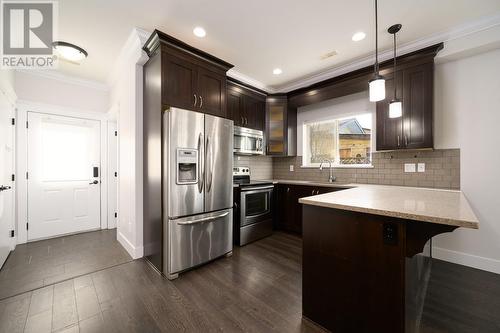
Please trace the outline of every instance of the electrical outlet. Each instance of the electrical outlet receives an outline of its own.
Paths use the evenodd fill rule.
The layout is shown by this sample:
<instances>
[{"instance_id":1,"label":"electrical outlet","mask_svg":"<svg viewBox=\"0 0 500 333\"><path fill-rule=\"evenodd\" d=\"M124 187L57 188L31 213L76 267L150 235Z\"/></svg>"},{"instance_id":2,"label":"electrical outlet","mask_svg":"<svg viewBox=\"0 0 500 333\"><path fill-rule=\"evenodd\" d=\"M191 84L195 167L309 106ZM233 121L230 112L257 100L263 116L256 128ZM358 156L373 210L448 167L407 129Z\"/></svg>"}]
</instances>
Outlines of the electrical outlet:
<instances>
[{"instance_id":1,"label":"electrical outlet","mask_svg":"<svg viewBox=\"0 0 500 333\"><path fill-rule=\"evenodd\" d=\"M418 163L417 167L417 171L420 173L426 172L425 171L425 163Z\"/></svg>"},{"instance_id":2,"label":"electrical outlet","mask_svg":"<svg viewBox=\"0 0 500 333\"><path fill-rule=\"evenodd\" d=\"M404 166L404 172L407 173L412 173L416 172L416 167L415 163L405 163Z\"/></svg>"},{"instance_id":3,"label":"electrical outlet","mask_svg":"<svg viewBox=\"0 0 500 333\"><path fill-rule=\"evenodd\" d=\"M292 172L294 171L294 165L289 165L289 171Z\"/></svg>"}]
</instances>

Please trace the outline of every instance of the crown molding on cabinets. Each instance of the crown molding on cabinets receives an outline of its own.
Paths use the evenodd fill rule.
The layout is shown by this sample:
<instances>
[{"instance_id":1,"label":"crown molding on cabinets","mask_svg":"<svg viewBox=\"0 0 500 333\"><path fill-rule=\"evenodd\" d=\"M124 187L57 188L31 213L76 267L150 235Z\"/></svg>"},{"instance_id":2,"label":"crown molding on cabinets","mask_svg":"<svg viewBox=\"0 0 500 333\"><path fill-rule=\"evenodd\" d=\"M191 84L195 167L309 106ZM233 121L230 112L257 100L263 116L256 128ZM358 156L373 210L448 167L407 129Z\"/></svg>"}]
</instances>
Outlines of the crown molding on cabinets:
<instances>
[{"instance_id":1,"label":"crown molding on cabinets","mask_svg":"<svg viewBox=\"0 0 500 333\"><path fill-rule=\"evenodd\" d=\"M273 94L278 92L277 90L273 88L268 86L261 82L252 78L251 77L240 72L232 68L227 72L227 76L236 80L244 83L264 91L270 94Z\"/></svg>"}]
</instances>

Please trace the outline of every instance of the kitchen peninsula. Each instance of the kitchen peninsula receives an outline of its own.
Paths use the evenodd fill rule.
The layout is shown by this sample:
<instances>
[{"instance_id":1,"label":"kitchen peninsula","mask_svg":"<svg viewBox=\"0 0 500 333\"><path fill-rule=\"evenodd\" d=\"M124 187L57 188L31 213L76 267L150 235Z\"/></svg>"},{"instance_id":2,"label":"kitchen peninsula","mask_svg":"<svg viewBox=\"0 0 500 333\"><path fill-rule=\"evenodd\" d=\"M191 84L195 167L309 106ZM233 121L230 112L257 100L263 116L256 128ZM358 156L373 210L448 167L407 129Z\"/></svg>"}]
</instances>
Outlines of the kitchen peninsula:
<instances>
[{"instance_id":1,"label":"kitchen peninsula","mask_svg":"<svg viewBox=\"0 0 500 333\"><path fill-rule=\"evenodd\" d=\"M431 264L429 240L436 235L454 230L459 227L477 229L480 224L462 192L457 191L378 185L359 185L353 188L300 199L303 209L303 316L334 332L416 332L418 328Z\"/></svg>"}]
</instances>

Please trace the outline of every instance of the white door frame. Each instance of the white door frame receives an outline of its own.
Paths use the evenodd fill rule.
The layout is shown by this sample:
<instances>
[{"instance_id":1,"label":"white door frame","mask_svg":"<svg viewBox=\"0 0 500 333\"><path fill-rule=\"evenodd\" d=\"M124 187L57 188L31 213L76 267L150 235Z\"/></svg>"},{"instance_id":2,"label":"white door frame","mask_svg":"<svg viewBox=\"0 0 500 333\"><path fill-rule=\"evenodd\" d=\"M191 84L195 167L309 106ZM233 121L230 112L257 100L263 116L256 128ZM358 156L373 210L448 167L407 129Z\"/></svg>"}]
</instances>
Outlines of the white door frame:
<instances>
[{"instance_id":1,"label":"white door frame","mask_svg":"<svg viewBox=\"0 0 500 333\"><path fill-rule=\"evenodd\" d=\"M22 100L17 100L16 130L16 185L17 217L16 221L17 239L17 244L27 243L27 232L26 227L28 210L27 201L27 182L26 178L27 166L27 142L28 134L26 126L27 118L27 112L33 112L63 116L83 118L100 121L100 140L101 152L100 156L101 174L101 190L100 207L101 229L107 229L107 197L108 171L106 151L107 143L107 119L108 115L106 113L88 112L82 110Z\"/></svg>"}]
</instances>

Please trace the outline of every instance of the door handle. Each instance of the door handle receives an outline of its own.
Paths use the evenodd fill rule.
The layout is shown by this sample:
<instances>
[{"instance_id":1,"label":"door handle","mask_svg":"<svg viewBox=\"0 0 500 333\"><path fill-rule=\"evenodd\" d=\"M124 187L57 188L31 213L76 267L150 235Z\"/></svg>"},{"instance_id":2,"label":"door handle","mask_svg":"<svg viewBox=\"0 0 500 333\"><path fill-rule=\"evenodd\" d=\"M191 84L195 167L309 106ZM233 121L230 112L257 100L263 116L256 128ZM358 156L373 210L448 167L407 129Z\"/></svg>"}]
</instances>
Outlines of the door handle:
<instances>
[{"instance_id":1,"label":"door handle","mask_svg":"<svg viewBox=\"0 0 500 333\"><path fill-rule=\"evenodd\" d=\"M197 98L196 94L193 94L194 98L194 107L196 107L197 102Z\"/></svg>"},{"instance_id":2,"label":"door handle","mask_svg":"<svg viewBox=\"0 0 500 333\"><path fill-rule=\"evenodd\" d=\"M400 144L400 137L401 136L397 135L397 145L399 148Z\"/></svg>"},{"instance_id":3,"label":"door handle","mask_svg":"<svg viewBox=\"0 0 500 333\"><path fill-rule=\"evenodd\" d=\"M244 120L243 116L239 116L241 117L241 124L244 125Z\"/></svg>"},{"instance_id":4,"label":"door handle","mask_svg":"<svg viewBox=\"0 0 500 333\"><path fill-rule=\"evenodd\" d=\"M11 189L11 186L2 186L4 185L0 186L0 191L5 191Z\"/></svg>"},{"instance_id":5,"label":"door handle","mask_svg":"<svg viewBox=\"0 0 500 333\"><path fill-rule=\"evenodd\" d=\"M94 181L89 183L89 185L90 185L94 184L95 185L99 183L99 181L98 180L94 180Z\"/></svg>"},{"instance_id":6,"label":"door handle","mask_svg":"<svg viewBox=\"0 0 500 333\"><path fill-rule=\"evenodd\" d=\"M213 168L212 170L213 164L212 166L213 162L212 150L210 138L211 137L207 136L206 147L206 160L205 158L206 167L208 171L208 178L206 179L207 183L207 192L210 192L212 184L212 176Z\"/></svg>"},{"instance_id":7,"label":"door handle","mask_svg":"<svg viewBox=\"0 0 500 333\"><path fill-rule=\"evenodd\" d=\"M201 95L200 97L200 108L202 108L203 104L203 99Z\"/></svg>"},{"instance_id":8,"label":"door handle","mask_svg":"<svg viewBox=\"0 0 500 333\"><path fill-rule=\"evenodd\" d=\"M406 134L405 137L405 146L408 146L408 138Z\"/></svg>"},{"instance_id":9,"label":"door handle","mask_svg":"<svg viewBox=\"0 0 500 333\"><path fill-rule=\"evenodd\" d=\"M198 143L199 164L198 167L198 189L200 194L203 190L204 182L204 173L203 156L204 156L202 151L203 149L203 137L202 133L199 134Z\"/></svg>"},{"instance_id":10,"label":"door handle","mask_svg":"<svg viewBox=\"0 0 500 333\"><path fill-rule=\"evenodd\" d=\"M224 213L213 216L206 217L192 220L184 221L177 222L178 225L190 225L203 222L209 221L224 217L228 215L230 213L228 212L224 212Z\"/></svg>"}]
</instances>

